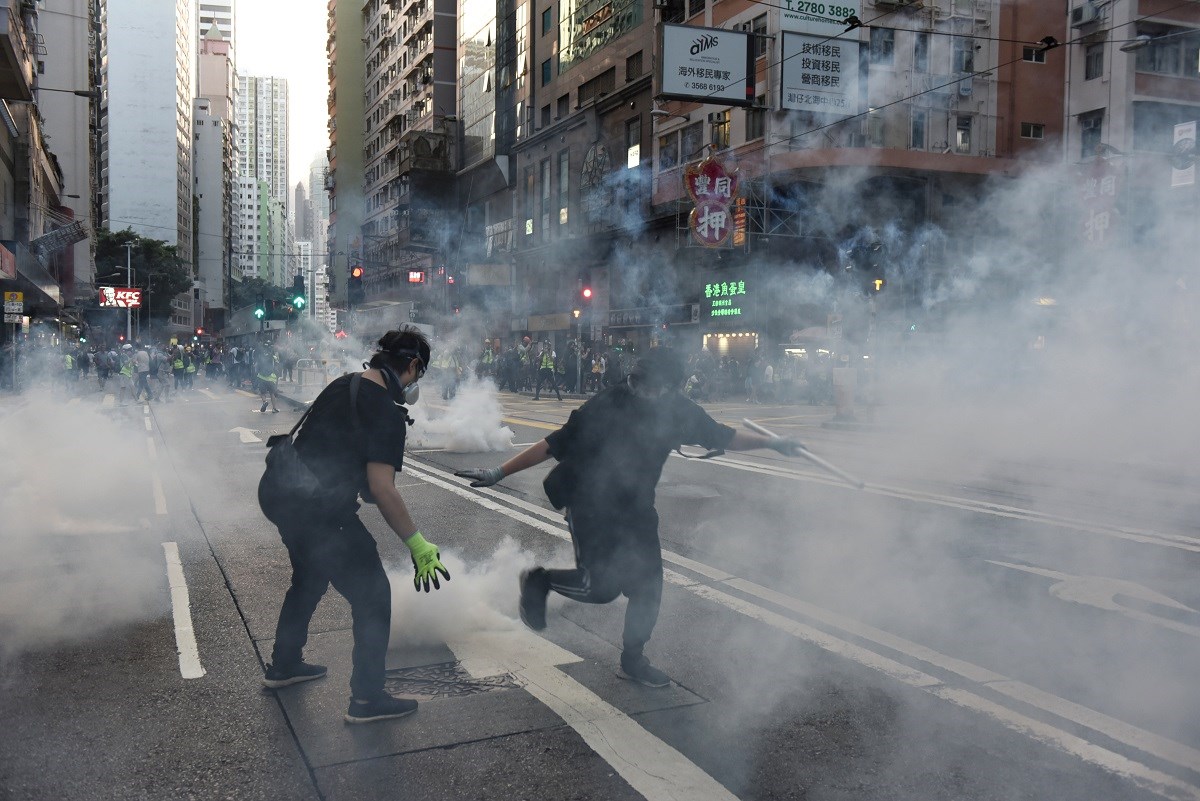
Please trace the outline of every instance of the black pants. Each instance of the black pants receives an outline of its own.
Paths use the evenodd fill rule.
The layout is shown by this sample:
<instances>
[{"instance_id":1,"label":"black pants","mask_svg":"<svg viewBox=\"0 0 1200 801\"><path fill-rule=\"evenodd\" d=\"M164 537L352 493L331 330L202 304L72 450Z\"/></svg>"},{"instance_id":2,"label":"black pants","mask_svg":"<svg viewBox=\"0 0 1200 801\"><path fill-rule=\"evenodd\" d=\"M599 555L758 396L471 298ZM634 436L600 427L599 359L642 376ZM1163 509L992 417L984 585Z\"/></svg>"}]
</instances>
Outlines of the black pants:
<instances>
[{"instance_id":1,"label":"black pants","mask_svg":"<svg viewBox=\"0 0 1200 801\"><path fill-rule=\"evenodd\" d=\"M150 372L138 372L136 384L134 391L134 400L138 399L144 393L147 399L153 399L153 394L149 385Z\"/></svg>"},{"instance_id":2,"label":"black pants","mask_svg":"<svg viewBox=\"0 0 1200 801\"><path fill-rule=\"evenodd\" d=\"M549 385L555 392L558 400L562 400L561 395L554 370L550 368L539 368L535 388L535 398L539 398L543 381L548 381Z\"/></svg>"},{"instance_id":3,"label":"black pants","mask_svg":"<svg viewBox=\"0 0 1200 801\"><path fill-rule=\"evenodd\" d=\"M289 554L292 567L292 579L280 612L272 658L274 665L288 665L300 661L307 640L309 623L318 603L330 584L351 604L354 643L351 687L353 698L368 699L383 692L386 656L390 633L391 595L390 584L379 556L375 540L356 515L351 515L332 522L283 521L279 524L280 534Z\"/></svg>"},{"instance_id":4,"label":"black pants","mask_svg":"<svg viewBox=\"0 0 1200 801\"><path fill-rule=\"evenodd\" d=\"M628 598L623 635L624 656L636 658L650 639L658 618L663 582L661 547L658 536L658 515L653 509L615 514L577 508L567 509L567 520L575 548L576 569L551 569L546 571L551 589L568 598L585 603L606 604L623 594Z\"/></svg>"}]
</instances>

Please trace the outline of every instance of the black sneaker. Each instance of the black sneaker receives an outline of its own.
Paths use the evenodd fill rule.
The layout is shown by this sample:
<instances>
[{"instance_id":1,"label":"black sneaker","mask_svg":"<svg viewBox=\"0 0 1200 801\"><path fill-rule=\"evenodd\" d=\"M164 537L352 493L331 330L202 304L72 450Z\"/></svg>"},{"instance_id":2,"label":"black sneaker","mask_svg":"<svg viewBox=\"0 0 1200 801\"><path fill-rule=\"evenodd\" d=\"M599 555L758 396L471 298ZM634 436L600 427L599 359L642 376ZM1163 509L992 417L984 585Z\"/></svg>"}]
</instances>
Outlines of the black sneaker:
<instances>
[{"instance_id":1,"label":"black sneaker","mask_svg":"<svg viewBox=\"0 0 1200 801\"><path fill-rule=\"evenodd\" d=\"M267 408L268 404L267 402L264 402L261 407L259 411L261 412L259 413L266 413Z\"/></svg>"},{"instance_id":2,"label":"black sneaker","mask_svg":"<svg viewBox=\"0 0 1200 801\"><path fill-rule=\"evenodd\" d=\"M382 694L374 698L368 700L352 699L343 720L348 724L367 723L404 717L417 712L418 705L415 700L395 698L386 694Z\"/></svg>"},{"instance_id":3,"label":"black sneaker","mask_svg":"<svg viewBox=\"0 0 1200 801\"><path fill-rule=\"evenodd\" d=\"M659 688L669 686L671 681L667 675L650 664L644 655L640 655L635 659L626 659L623 655L620 667L617 672L618 677L638 683L648 687Z\"/></svg>"},{"instance_id":4,"label":"black sneaker","mask_svg":"<svg viewBox=\"0 0 1200 801\"><path fill-rule=\"evenodd\" d=\"M302 661L293 665L283 666L267 665L262 685L269 689L276 689L298 683L323 678L327 673L327 668L324 666L305 663Z\"/></svg>"},{"instance_id":5,"label":"black sneaker","mask_svg":"<svg viewBox=\"0 0 1200 801\"><path fill-rule=\"evenodd\" d=\"M520 619L531 629L537 631L544 630L546 626L546 602L549 589L549 582L544 569L539 567L522 571L519 581L520 588L519 609Z\"/></svg>"}]
</instances>

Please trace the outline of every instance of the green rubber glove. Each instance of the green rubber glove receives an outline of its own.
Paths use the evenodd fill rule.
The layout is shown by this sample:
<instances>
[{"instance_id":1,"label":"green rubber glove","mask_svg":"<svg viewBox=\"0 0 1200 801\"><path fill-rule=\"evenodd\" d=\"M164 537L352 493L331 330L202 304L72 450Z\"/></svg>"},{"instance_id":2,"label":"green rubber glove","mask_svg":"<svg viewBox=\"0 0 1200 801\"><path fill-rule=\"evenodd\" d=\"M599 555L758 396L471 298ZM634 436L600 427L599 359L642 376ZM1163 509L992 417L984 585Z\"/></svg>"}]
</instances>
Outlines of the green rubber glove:
<instances>
[{"instance_id":1,"label":"green rubber glove","mask_svg":"<svg viewBox=\"0 0 1200 801\"><path fill-rule=\"evenodd\" d=\"M429 593L431 581L434 589L440 589L438 571L448 582L451 576L440 561L438 549L435 545L426 541L419 531L403 542L410 550L414 567L414 588L419 592L422 588Z\"/></svg>"}]
</instances>

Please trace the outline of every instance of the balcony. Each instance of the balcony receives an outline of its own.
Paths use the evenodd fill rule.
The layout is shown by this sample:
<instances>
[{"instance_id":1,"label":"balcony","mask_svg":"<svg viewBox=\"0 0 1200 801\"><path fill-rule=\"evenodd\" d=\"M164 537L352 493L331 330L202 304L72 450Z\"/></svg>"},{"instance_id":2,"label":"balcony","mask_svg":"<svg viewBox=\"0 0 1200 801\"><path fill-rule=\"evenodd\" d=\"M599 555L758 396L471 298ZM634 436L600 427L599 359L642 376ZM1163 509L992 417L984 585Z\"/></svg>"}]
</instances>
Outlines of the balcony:
<instances>
[{"instance_id":1,"label":"balcony","mask_svg":"<svg viewBox=\"0 0 1200 801\"><path fill-rule=\"evenodd\" d=\"M24 25L19 12L20 0L0 0L0 97L7 100L33 100L34 63Z\"/></svg>"}]
</instances>

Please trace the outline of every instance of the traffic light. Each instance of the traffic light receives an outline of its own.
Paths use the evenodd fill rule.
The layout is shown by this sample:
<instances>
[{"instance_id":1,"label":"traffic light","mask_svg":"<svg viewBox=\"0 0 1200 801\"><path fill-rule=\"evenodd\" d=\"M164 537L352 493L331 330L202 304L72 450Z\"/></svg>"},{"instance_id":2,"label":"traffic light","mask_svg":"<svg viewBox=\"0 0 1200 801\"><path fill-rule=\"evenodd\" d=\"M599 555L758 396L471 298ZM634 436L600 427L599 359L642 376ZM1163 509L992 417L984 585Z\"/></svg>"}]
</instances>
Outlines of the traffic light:
<instances>
[{"instance_id":1,"label":"traffic light","mask_svg":"<svg viewBox=\"0 0 1200 801\"><path fill-rule=\"evenodd\" d=\"M256 299L256 301L253 314L255 318L261 321L266 318L266 308L264 296L259 295Z\"/></svg>"},{"instance_id":2,"label":"traffic light","mask_svg":"<svg viewBox=\"0 0 1200 801\"><path fill-rule=\"evenodd\" d=\"M304 309L306 302L305 279L300 275L296 275L294 279L294 283L292 295L292 306L298 311Z\"/></svg>"},{"instance_id":3,"label":"traffic light","mask_svg":"<svg viewBox=\"0 0 1200 801\"><path fill-rule=\"evenodd\" d=\"M347 288L347 300L352 305L356 305L362 302L364 295L362 281L364 274L364 268L360 265L355 265L351 268Z\"/></svg>"},{"instance_id":4,"label":"traffic light","mask_svg":"<svg viewBox=\"0 0 1200 801\"><path fill-rule=\"evenodd\" d=\"M590 286L584 285L581 290L581 296L582 300L586 302L591 300L593 296L593 292Z\"/></svg>"}]
</instances>

